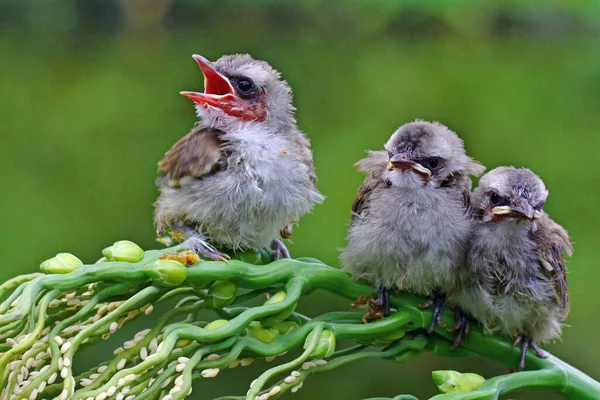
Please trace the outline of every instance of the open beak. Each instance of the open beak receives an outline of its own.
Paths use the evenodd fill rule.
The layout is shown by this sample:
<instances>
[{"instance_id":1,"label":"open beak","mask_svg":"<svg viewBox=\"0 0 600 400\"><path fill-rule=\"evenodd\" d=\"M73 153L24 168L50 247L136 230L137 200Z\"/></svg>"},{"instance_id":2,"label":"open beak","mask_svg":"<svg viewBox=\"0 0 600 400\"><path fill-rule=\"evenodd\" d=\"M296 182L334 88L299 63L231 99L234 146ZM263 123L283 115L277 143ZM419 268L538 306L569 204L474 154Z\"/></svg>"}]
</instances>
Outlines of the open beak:
<instances>
[{"instance_id":1,"label":"open beak","mask_svg":"<svg viewBox=\"0 0 600 400\"><path fill-rule=\"evenodd\" d=\"M512 202L511 206L502 206L494 207L492 210L493 215L500 217L506 216L518 219L534 220L540 217L541 213L533 208L527 200L522 198L517 198Z\"/></svg>"},{"instance_id":2,"label":"open beak","mask_svg":"<svg viewBox=\"0 0 600 400\"><path fill-rule=\"evenodd\" d=\"M221 74L215 69L210 61L203 57L196 54L192 56L199 66L204 76L205 81L204 83L205 89L203 93L198 92L184 91L179 93L198 104L213 107L220 109L229 115L245 120L263 120L266 116L262 108L251 104L237 95L228 78Z\"/></svg>"},{"instance_id":3,"label":"open beak","mask_svg":"<svg viewBox=\"0 0 600 400\"><path fill-rule=\"evenodd\" d=\"M410 171L414 172L428 179L431 175L431 171L420 164L412 160L408 154L404 153L398 153L400 154L395 154L391 157L387 167L390 171L393 169L401 169L403 172Z\"/></svg>"}]
</instances>

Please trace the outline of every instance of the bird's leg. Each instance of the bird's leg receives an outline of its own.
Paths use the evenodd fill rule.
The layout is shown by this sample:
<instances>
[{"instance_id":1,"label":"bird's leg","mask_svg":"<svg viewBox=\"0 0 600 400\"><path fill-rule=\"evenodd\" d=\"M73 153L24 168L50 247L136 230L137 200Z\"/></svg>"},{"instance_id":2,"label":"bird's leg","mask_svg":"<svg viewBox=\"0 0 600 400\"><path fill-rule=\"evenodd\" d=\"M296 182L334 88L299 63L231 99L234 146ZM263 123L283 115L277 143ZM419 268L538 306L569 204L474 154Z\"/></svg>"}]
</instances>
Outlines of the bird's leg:
<instances>
[{"instance_id":1,"label":"bird's leg","mask_svg":"<svg viewBox=\"0 0 600 400\"><path fill-rule=\"evenodd\" d=\"M445 327L445 325L442 321L443 313L445 302L445 296L440 294L435 294L430 296L428 300L424 303L418 306L422 308L426 308L434 306L433 311L432 319L427 329L427 333L432 333L435 327L436 323L441 327Z\"/></svg>"},{"instance_id":2,"label":"bird's leg","mask_svg":"<svg viewBox=\"0 0 600 400\"><path fill-rule=\"evenodd\" d=\"M208 243L205 237L195 229L182 223L178 222L170 225L171 231L180 232L184 234L186 238L182 245L197 254L215 261L220 261L227 262L230 258L228 255L220 252L215 247Z\"/></svg>"},{"instance_id":3,"label":"bird's leg","mask_svg":"<svg viewBox=\"0 0 600 400\"><path fill-rule=\"evenodd\" d=\"M531 347L539 358L546 358L550 355L540 348L535 341L525 334L521 334L515 338L511 350L518 345L521 344L521 352L520 361L518 367L519 371L525 370L525 359L528 348Z\"/></svg>"},{"instance_id":4,"label":"bird's leg","mask_svg":"<svg viewBox=\"0 0 600 400\"><path fill-rule=\"evenodd\" d=\"M385 286L381 285L378 290L378 298L371 294L359 297L353 304L352 309L354 310L368 303L368 311L362 316L363 323L367 323L372 320L377 320L389 316L390 312L389 295L389 290Z\"/></svg>"},{"instance_id":5,"label":"bird's leg","mask_svg":"<svg viewBox=\"0 0 600 400\"><path fill-rule=\"evenodd\" d=\"M385 286L381 285L379 287L379 291L378 302L380 305L383 311L383 317L388 317L390 314L389 292L389 291Z\"/></svg>"},{"instance_id":6,"label":"bird's leg","mask_svg":"<svg viewBox=\"0 0 600 400\"><path fill-rule=\"evenodd\" d=\"M291 258L288 250L284 243L280 240L278 239L274 239L271 244L271 248L274 261L278 260L282 258Z\"/></svg>"},{"instance_id":7,"label":"bird's leg","mask_svg":"<svg viewBox=\"0 0 600 400\"><path fill-rule=\"evenodd\" d=\"M456 332L452 347L452 349L456 349L463 341L467 339L470 332L470 321L468 315L461 310L457 308L454 309L455 321L455 325L447 331L451 332Z\"/></svg>"}]
</instances>

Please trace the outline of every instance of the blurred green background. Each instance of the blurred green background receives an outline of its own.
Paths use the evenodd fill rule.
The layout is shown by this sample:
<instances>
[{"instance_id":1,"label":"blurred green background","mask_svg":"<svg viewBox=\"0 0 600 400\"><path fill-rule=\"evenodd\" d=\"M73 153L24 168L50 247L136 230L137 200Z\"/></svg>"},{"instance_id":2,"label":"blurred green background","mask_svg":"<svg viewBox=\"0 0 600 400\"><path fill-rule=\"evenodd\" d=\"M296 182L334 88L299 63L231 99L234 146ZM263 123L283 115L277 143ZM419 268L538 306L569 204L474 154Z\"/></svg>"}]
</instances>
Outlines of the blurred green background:
<instances>
[{"instance_id":1,"label":"blurred green background","mask_svg":"<svg viewBox=\"0 0 600 400\"><path fill-rule=\"evenodd\" d=\"M600 230L598 207L600 173L598 127L600 123L600 3L594 0L515 1L369 0L329 2L321 0L289 1L54 0L0 1L0 219L1 279L36 270L40 261L62 251L71 251L89 263L100 257L100 249L119 239L132 239L147 249L156 247L152 217L157 161L195 122L192 102L178 95L178 91L202 89L202 75L190 56L195 52L214 60L223 54L246 51L278 68L294 89L299 125L311 138L322 192L329 198L294 230L292 255L316 257L335 266L349 219L349 208L362 178L352 165L370 149L379 149L398 126L416 118L442 121L462 136L469 153L489 168L505 164L530 167L543 178L551 194L545 210L570 231L576 252L569 264L569 283L572 305L562 342L548 346L551 351L600 380L598 334L600 328L597 261ZM406 366L376 361L347 367L325 375L311 377L294 399L354 399L410 393L426 398L436 392L430 377L431 369L455 369L490 376L507 372L507 368L481 359L452 360L430 356ZM221 374L208 388L194 390L193 399L226 394L243 394L264 365ZM318 292L303 300L300 309L312 316L329 309L348 309L348 302ZM107 357L101 347L88 351L90 363ZM510 398L543 399L556 397L544 394L521 394Z\"/></svg>"}]
</instances>

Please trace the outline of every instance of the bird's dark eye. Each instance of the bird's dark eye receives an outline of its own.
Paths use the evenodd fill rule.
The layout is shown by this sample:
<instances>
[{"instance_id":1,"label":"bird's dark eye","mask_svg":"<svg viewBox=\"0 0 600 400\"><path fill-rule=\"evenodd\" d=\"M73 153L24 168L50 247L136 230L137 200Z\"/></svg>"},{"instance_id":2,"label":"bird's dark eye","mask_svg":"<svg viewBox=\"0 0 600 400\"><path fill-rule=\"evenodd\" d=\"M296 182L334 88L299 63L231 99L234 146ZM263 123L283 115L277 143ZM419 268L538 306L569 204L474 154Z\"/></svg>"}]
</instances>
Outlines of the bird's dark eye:
<instances>
[{"instance_id":1,"label":"bird's dark eye","mask_svg":"<svg viewBox=\"0 0 600 400\"><path fill-rule=\"evenodd\" d=\"M426 168L430 169L428 170L433 170L437 168L440 164L440 158L438 157L428 157L428 158L421 159L419 163Z\"/></svg>"},{"instance_id":2,"label":"bird's dark eye","mask_svg":"<svg viewBox=\"0 0 600 400\"><path fill-rule=\"evenodd\" d=\"M495 206L499 205L502 201L503 200L501 196L497 193L495 192L491 192L490 197L490 201L493 206Z\"/></svg>"},{"instance_id":3,"label":"bird's dark eye","mask_svg":"<svg viewBox=\"0 0 600 400\"><path fill-rule=\"evenodd\" d=\"M543 207L545 203L543 202L542 202L538 204L533 207L535 210L540 211Z\"/></svg>"},{"instance_id":4,"label":"bird's dark eye","mask_svg":"<svg viewBox=\"0 0 600 400\"><path fill-rule=\"evenodd\" d=\"M244 78L240 78L237 82L238 89L243 93L247 93L251 92L254 88L254 84L250 79Z\"/></svg>"}]
</instances>

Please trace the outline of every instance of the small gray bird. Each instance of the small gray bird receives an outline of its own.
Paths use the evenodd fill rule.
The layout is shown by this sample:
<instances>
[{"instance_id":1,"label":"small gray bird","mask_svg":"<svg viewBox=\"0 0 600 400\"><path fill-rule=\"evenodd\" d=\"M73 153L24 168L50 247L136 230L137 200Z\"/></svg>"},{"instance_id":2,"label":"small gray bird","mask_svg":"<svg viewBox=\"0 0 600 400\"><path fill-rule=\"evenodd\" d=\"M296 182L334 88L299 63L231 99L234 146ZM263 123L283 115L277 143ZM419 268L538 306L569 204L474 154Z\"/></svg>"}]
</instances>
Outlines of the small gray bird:
<instances>
[{"instance_id":1,"label":"small gray bird","mask_svg":"<svg viewBox=\"0 0 600 400\"><path fill-rule=\"evenodd\" d=\"M365 280L379 288L378 302L371 301L371 311L365 316L366 320L389 315L389 290L398 289L430 297L429 305L435 303L434 316L428 330L433 331L436 321L441 325L441 313L444 301L443 295L456 289L459 275L458 269L462 266L473 223L468 211L468 202L471 185L470 175L480 175L484 170L483 166L466 155L463 142L454 132L438 122L432 123L418 120L401 126L385 144L386 151L371 151L369 157L358 162L358 166L367 176L357 195L352 208L353 214L347 237L347 246L341 253L342 266L356 278Z\"/></svg>"},{"instance_id":2,"label":"small gray bird","mask_svg":"<svg viewBox=\"0 0 600 400\"><path fill-rule=\"evenodd\" d=\"M524 369L527 349L531 346L539 357L548 357L537 345L558 338L561 334L561 323L567 315L569 307L564 251L571 255L572 249L567 232L542 210L548 196L548 192L542 180L530 170L510 167L499 167L482 176L478 188L472 193L472 205L477 223L468 254L468 262L463 276L465 291L457 299L462 309L477 319L490 332L501 332L515 339L514 345L521 343L522 349L519 369Z\"/></svg>"},{"instance_id":3,"label":"small gray bird","mask_svg":"<svg viewBox=\"0 0 600 400\"><path fill-rule=\"evenodd\" d=\"M155 218L160 239L167 228L186 237L185 245L197 253L214 260L227 260L228 256L218 251L216 247L237 250L271 247L275 258L289 257L289 253L279 237L289 238L293 224L324 199L315 186L317 180L309 141L296 125L291 89L276 70L264 61L255 60L248 54L225 55L213 63L198 55L193 56L204 74L205 92L180 92L196 103L196 110L200 121L191 131L171 148L159 163L159 172L165 174L156 181L161 193L156 203Z\"/></svg>"}]
</instances>

